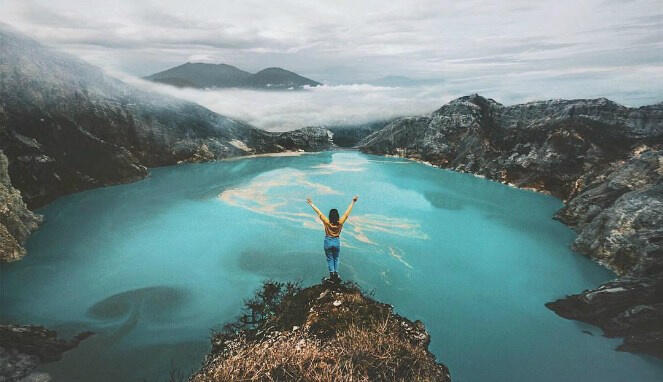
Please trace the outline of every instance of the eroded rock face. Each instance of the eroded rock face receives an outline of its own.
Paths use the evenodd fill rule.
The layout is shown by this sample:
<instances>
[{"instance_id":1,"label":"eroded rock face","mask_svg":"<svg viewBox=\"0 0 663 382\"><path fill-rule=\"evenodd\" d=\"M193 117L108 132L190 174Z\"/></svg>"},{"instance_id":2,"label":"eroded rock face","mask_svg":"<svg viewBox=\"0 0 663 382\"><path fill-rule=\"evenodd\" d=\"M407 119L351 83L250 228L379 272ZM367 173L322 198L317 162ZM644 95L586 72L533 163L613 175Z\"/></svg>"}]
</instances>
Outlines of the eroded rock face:
<instances>
[{"instance_id":1,"label":"eroded rock face","mask_svg":"<svg viewBox=\"0 0 663 382\"><path fill-rule=\"evenodd\" d=\"M561 316L570 319L579 320L601 327L607 337L625 337L623 344L619 346L617 350L645 353L659 357L663 357L663 279L659 277L637 277L626 276L591 290L546 304L546 306Z\"/></svg>"},{"instance_id":2,"label":"eroded rock face","mask_svg":"<svg viewBox=\"0 0 663 382\"><path fill-rule=\"evenodd\" d=\"M82 333L70 340L58 339L55 332L42 327L29 325L24 326L12 325L0 325L0 380L9 382L16 381L30 381L34 380L49 381L50 377L43 373L33 373L39 364L57 361L61 359L63 353L74 348L83 340L93 334L89 332Z\"/></svg>"},{"instance_id":3,"label":"eroded rock face","mask_svg":"<svg viewBox=\"0 0 663 382\"><path fill-rule=\"evenodd\" d=\"M435 165L459 171L483 175L491 179L548 192L563 199L568 198L576 189L575 181L592 169L599 169L617 160L625 158L632 145L638 142L660 142L663 132L663 108L660 104L636 109L629 109L604 99L564 101L544 101L506 107L490 99L472 95L454 100L428 116L397 119L383 129L368 136L359 145L364 152L395 155L431 162Z\"/></svg>"},{"instance_id":4,"label":"eroded rock face","mask_svg":"<svg viewBox=\"0 0 663 382\"><path fill-rule=\"evenodd\" d=\"M636 148L627 159L614 162L606 170L596 174L587 174L578 180L578 191L556 215L558 219L577 230L579 234L574 243L574 249L589 255L621 275L633 274L649 276L663 272L663 181L663 150L642 146Z\"/></svg>"},{"instance_id":5,"label":"eroded rock face","mask_svg":"<svg viewBox=\"0 0 663 382\"><path fill-rule=\"evenodd\" d=\"M624 277L594 289L556 301L547 306L564 317L581 320L601 327L606 335L624 337L624 343L617 349L634 352L643 352L663 358L663 150L640 145L630 153L628 159L614 162L605 170L593 176L586 176L578 180L579 187L577 192L557 214L557 218L573 227L579 233L573 244L574 249L587 254Z\"/></svg>"},{"instance_id":6,"label":"eroded rock face","mask_svg":"<svg viewBox=\"0 0 663 382\"><path fill-rule=\"evenodd\" d=\"M0 149L0 261L13 261L19 259L25 255L25 250L22 246L32 231L36 229L41 221L41 217L29 210L21 197L20 192L13 187L8 172L8 159Z\"/></svg>"},{"instance_id":7,"label":"eroded rock face","mask_svg":"<svg viewBox=\"0 0 663 382\"><path fill-rule=\"evenodd\" d=\"M370 153L395 155L427 161L440 167L482 175L494 180L547 192L565 200L565 206L554 216L578 232L573 248L615 271L622 278L592 290L547 305L562 316L599 325L607 335L625 337L621 350L651 353L663 358L662 309L661 281L663 277L663 103L639 108L628 108L605 99L544 101L506 107L492 100L473 95L454 100L428 116L399 119L365 138L360 144L362 150Z\"/></svg>"}]
</instances>

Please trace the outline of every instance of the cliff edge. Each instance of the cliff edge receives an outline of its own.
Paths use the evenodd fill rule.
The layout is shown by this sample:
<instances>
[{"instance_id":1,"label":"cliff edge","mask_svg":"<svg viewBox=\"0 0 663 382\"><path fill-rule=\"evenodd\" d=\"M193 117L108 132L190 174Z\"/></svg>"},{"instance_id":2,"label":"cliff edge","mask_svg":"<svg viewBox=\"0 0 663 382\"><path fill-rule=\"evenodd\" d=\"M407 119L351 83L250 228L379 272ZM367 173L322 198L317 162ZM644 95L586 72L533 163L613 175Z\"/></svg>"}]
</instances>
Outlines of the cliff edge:
<instances>
[{"instance_id":1,"label":"cliff edge","mask_svg":"<svg viewBox=\"0 0 663 382\"><path fill-rule=\"evenodd\" d=\"M429 335L420 321L413 322L394 313L391 306L378 302L364 294L355 284L349 283L334 285L314 285L303 289L291 283L266 282L253 299L246 301L244 313L235 322L224 325L223 330L212 335L212 348L201 369L190 378L191 382L251 380L256 381L376 381L451 381L447 366L436 362L434 355L428 351Z\"/></svg>"},{"instance_id":2,"label":"cliff edge","mask_svg":"<svg viewBox=\"0 0 663 382\"><path fill-rule=\"evenodd\" d=\"M13 187L8 172L8 160L2 150L0 150L0 261L14 261L23 257L26 252L23 246L28 237L38 226L42 219L40 215L37 215L30 211L22 199L20 191Z\"/></svg>"}]
</instances>

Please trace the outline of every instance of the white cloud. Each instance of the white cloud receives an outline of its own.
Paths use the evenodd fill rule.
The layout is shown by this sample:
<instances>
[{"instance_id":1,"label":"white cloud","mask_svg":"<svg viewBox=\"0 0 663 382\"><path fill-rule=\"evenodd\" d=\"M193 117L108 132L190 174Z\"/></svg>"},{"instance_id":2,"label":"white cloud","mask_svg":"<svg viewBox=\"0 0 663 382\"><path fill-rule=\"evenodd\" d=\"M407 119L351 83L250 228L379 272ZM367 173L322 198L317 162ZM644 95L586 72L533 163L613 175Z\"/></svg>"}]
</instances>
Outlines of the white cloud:
<instances>
[{"instance_id":1,"label":"white cloud","mask_svg":"<svg viewBox=\"0 0 663 382\"><path fill-rule=\"evenodd\" d=\"M187 58L187 62L208 63L216 63L220 60L218 58L212 55L208 54L192 54Z\"/></svg>"}]
</instances>

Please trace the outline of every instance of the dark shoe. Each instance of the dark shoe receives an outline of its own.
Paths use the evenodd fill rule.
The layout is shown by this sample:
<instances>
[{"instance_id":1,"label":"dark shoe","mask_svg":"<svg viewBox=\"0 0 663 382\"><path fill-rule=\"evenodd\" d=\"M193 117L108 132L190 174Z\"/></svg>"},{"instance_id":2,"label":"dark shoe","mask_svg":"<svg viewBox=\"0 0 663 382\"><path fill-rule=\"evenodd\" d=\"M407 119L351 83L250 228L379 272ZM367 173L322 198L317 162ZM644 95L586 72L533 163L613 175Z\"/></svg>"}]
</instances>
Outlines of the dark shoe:
<instances>
[{"instance_id":1,"label":"dark shoe","mask_svg":"<svg viewBox=\"0 0 663 382\"><path fill-rule=\"evenodd\" d=\"M334 272L332 277L332 281L336 283L340 283L341 281L340 277L339 277L337 272Z\"/></svg>"},{"instance_id":2,"label":"dark shoe","mask_svg":"<svg viewBox=\"0 0 663 382\"><path fill-rule=\"evenodd\" d=\"M323 283L331 284L335 282L334 273L332 272L330 272L329 277L327 277L323 278Z\"/></svg>"}]
</instances>

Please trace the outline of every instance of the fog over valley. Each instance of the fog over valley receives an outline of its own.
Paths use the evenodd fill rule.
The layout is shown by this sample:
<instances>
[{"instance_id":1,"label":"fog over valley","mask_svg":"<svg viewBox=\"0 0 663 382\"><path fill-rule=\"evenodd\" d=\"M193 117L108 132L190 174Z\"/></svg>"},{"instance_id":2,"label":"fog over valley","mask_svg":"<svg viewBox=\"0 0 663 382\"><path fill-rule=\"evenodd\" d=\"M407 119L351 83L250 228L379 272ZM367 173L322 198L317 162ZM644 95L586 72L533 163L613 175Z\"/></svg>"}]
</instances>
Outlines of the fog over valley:
<instances>
[{"instance_id":1,"label":"fog over valley","mask_svg":"<svg viewBox=\"0 0 663 382\"><path fill-rule=\"evenodd\" d=\"M140 79L125 78L125 80L146 89L167 94L198 103L220 114L247 122L257 127L272 131L286 131L308 126L328 126L361 124L401 116L429 113L453 97L443 89L434 87L409 87L405 88L377 86L366 84L340 85L325 85L298 91L265 91L245 89L206 89L180 88L148 82Z\"/></svg>"}]
</instances>

